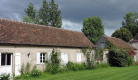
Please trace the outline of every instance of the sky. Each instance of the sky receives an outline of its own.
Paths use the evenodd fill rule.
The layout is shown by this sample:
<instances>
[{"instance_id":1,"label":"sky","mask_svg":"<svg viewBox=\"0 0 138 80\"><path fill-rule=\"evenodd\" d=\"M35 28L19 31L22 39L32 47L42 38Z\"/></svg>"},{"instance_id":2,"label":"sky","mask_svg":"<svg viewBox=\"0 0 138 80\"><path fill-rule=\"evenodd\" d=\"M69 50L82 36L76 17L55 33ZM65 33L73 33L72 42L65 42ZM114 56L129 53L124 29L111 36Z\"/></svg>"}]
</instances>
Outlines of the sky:
<instances>
[{"instance_id":1,"label":"sky","mask_svg":"<svg viewBox=\"0 0 138 80\"><path fill-rule=\"evenodd\" d=\"M84 18L93 17L93 16L100 17L104 26L105 35L110 36L111 36L113 32L117 29L121 29L119 28L122 27L122 22L124 21L123 16L125 16L126 13L133 12L137 12L138 10L138 0L55 0L55 4L56 2L59 6L59 8L57 9L61 10L62 22L62 27L65 29L76 31L80 31L80 33L83 26L83 22ZM37 10L39 10L39 9L42 5L43 0L0 0L0 18L13 20L17 19L18 21L22 21L22 16L26 15L25 14L24 9L27 8L30 2L34 4L34 8ZM51 0L47 0L48 2Z\"/></svg>"}]
</instances>

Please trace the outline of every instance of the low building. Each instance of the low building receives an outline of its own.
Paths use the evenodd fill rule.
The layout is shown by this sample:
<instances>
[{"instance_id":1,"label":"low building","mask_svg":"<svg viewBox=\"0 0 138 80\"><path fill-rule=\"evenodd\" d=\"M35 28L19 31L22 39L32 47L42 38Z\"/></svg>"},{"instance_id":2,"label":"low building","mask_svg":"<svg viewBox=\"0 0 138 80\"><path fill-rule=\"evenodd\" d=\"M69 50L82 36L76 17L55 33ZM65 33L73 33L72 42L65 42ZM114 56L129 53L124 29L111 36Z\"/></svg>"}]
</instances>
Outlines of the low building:
<instances>
[{"instance_id":1,"label":"low building","mask_svg":"<svg viewBox=\"0 0 138 80\"><path fill-rule=\"evenodd\" d=\"M108 45L109 47L108 42L108 41L114 45L114 46L118 48L129 49L135 50L136 53L137 51L137 49L124 41L122 39L113 37L109 37L104 35L100 37L100 38L95 45L97 48L101 48L105 49ZM135 62L138 58L138 57L134 56L134 60ZM138 54L138 53L137 52L137 54Z\"/></svg>"},{"instance_id":2,"label":"low building","mask_svg":"<svg viewBox=\"0 0 138 80\"><path fill-rule=\"evenodd\" d=\"M81 32L68 30L64 29L51 27L42 25L33 24L24 22L20 22L11 20L4 19L0 19L0 74L3 73L11 73L9 74L15 73L15 75L20 75L20 71L22 63L23 64L27 65L27 62L31 63L32 66L36 65L38 69L43 70L45 67L45 60L48 60L49 58L50 53L52 52L53 48L59 48L61 52L62 63L67 63L68 61L79 62L84 62L85 60L83 53L81 51L82 48L85 47L92 46L90 47L95 48L95 45L89 41L87 37ZM95 51L93 50L92 52L94 53Z\"/></svg>"},{"instance_id":3,"label":"low building","mask_svg":"<svg viewBox=\"0 0 138 80\"><path fill-rule=\"evenodd\" d=\"M138 51L138 33L137 33L134 38L133 38L129 41L129 45L130 44L137 49L137 53ZM138 60L138 54L136 56L137 58L137 62Z\"/></svg>"}]
</instances>

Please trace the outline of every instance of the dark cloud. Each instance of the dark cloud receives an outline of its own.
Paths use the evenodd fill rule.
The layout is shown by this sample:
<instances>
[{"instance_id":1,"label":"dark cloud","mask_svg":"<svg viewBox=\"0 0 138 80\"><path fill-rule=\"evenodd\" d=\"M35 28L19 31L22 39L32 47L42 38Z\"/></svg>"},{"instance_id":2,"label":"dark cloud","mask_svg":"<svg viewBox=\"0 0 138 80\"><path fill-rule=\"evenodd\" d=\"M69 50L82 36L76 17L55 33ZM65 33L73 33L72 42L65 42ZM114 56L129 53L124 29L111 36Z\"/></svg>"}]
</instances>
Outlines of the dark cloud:
<instances>
[{"instance_id":1,"label":"dark cloud","mask_svg":"<svg viewBox=\"0 0 138 80\"><path fill-rule=\"evenodd\" d=\"M103 23L105 30L105 34L109 36L117 29L118 29L122 26L121 23L123 20L123 16L125 16L125 14L129 12L133 12L137 11L138 3L138 1L134 0L98 0L55 0L55 2L59 4L59 9L60 9L62 13L61 13L63 21L63 27L66 29L78 31L81 31L84 18L88 18L89 16L91 17L95 16L99 16L101 19ZM0 5L0 18L9 19L13 20L16 18L18 19L16 20L22 21L22 16L24 16L25 15L24 8L27 8L28 5L31 1L34 5L35 9L37 9L38 10L42 4L42 1L44 0L1 0ZM48 2L51 0L47 0Z\"/></svg>"}]
</instances>

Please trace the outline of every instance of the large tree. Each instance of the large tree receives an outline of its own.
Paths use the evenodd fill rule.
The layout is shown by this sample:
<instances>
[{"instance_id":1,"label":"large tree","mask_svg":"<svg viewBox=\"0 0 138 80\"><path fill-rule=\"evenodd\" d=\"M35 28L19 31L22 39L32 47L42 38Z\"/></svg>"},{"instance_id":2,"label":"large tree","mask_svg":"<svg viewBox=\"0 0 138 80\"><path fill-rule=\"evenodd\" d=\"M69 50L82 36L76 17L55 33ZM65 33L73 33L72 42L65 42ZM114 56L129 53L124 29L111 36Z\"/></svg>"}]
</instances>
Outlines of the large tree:
<instances>
[{"instance_id":1,"label":"large tree","mask_svg":"<svg viewBox=\"0 0 138 80\"><path fill-rule=\"evenodd\" d=\"M137 22L138 18L138 12L131 12L129 13L128 13L123 17L125 21L122 22L122 28L125 28L129 30L133 36L134 37L138 32L138 20Z\"/></svg>"},{"instance_id":2,"label":"large tree","mask_svg":"<svg viewBox=\"0 0 138 80\"><path fill-rule=\"evenodd\" d=\"M27 6L29 7L25 9L26 15L30 17L33 21L35 24L39 24L53 27L61 28L62 24L61 10L58 10L58 5L57 3L56 5L54 0L52 0L49 2L46 1L48 0L43 0L43 4L42 5L38 11L35 10L33 4L31 3Z\"/></svg>"},{"instance_id":3,"label":"large tree","mask_svg":"<svg viewBox=\"0 0 138 80\"><path fill-rule=\"evenodd\" d=\"M61 28L62 24L61 10L58 10L58 5L57 3L56 5L54 0L51 0L49 3L49 12L50 10L49 14L49 18L50 26Z\"/></svg>"},{"instance_id":4,"label":"large tree","mask_svg":"<svg viewBox=\"0 0 138 80\"><path fill-rule=\"evenodd\" d=\"M29 3L28 8L24 9L25 12L27 16L31 18L33 21L36 17L36 9L35 11L34 6L30 1L30 5Z\"/></svg>"},{"instance_id":5,"label":"large tree","mask_svg":"<svg viewBox=\"0 0 138 80\"><path fill-rule=\"evenodd\" d=\"M119 38L127 42L129 42L129 40L133 38L133 37L130 31L125 28L120 28L122 29L118 29L112 34L112 38L113 37Z\"/></svg>"},{"instance_id":6,"label":"large tree","mask_svg":"<svg viewBox=\"0 0 138 80\"><path fill-rule=\"evenodd\" d=\"M101 18L99 17L92 16L94 17L90 18L92 17L85 18L83 22L83 26L82 31L87 38L93 43L95 44L99 38L103 35L104 35L104 26L102 24Z\"/></svg>"}]
</instances>

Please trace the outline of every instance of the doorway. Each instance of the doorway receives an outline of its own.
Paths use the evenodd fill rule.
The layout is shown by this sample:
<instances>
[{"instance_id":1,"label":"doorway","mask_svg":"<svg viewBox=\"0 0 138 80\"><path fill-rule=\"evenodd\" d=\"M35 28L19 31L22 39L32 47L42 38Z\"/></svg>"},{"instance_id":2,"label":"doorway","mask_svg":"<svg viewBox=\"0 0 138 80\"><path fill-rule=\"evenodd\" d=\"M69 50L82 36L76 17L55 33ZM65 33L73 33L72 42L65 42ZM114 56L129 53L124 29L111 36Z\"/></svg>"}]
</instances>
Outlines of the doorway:
<instances>
[{"instance_id":1,"label":"doorway","mask_svg":"<svg viewBox=\"0 0 138 80\"><path fill-rule=\"evenodd\" d=\"M2 73L6 74L5 73L8 74L12 75L12 54L10 53L1 53L1 74L4 74Z\"/></svg>"}]
</instances>

